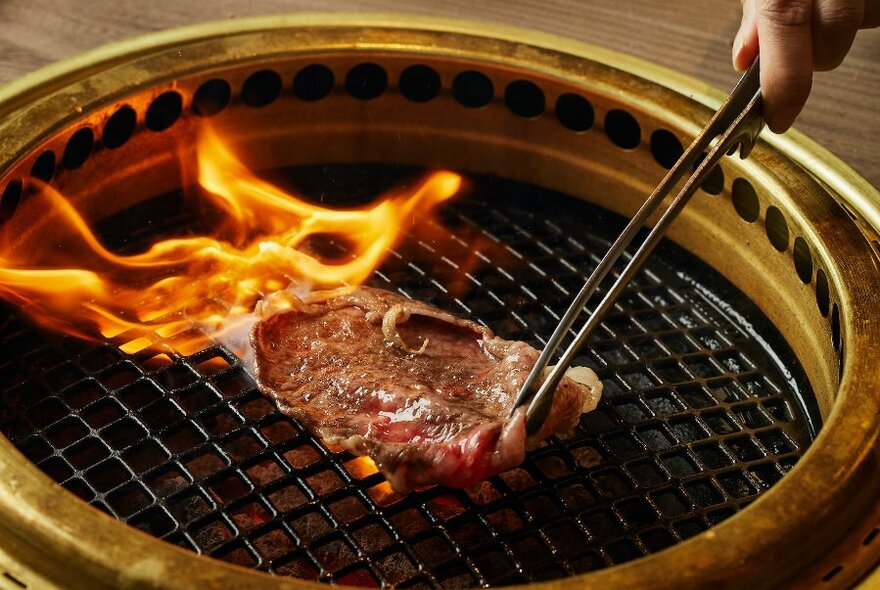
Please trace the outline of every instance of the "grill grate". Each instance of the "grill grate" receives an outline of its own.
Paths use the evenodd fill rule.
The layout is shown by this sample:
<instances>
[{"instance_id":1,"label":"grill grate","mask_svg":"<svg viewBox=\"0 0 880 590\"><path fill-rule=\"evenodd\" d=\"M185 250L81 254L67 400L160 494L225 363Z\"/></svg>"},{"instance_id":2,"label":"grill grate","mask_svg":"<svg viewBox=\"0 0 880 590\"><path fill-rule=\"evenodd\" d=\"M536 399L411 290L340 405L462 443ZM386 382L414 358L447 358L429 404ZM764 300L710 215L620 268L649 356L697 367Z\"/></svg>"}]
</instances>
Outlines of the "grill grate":
<instances>
[{"instance_id":1,"label":"grill grate","mask_svg":"<svg viewBox=\"0 0 880 590\"><path fill-rule=\"evenodd\" d=\"M8 385L0 400L1 431L48 475L92 505L142 530L194 551L279 574L364 586L451 587L507 584L557 578L621 563L662 549L704 530L741 510L791 468L810 442L817 422L794 357L755 307L718 275L675 246L665 243L608 317L579 363L595 368L606 385L600 408L584 416L576 433L553 439L531 453L524 465L466 491L434 488L402 498L385 492L380 474L363 474L362 463L346 454L331 454L255 389L240 360L218 345L186 357L149 354L126 355L107 343L89 343L40 331L11 310L2 320L0 382ZM473 180L473 196L455 201L392 254L372 282L484 322L501 335L540 343L622 225L622 220L589 205L525 185L485 178ZM170 228L189 228L193 221L172 194L161 208ZM329 174L325 168L299 170L295 175L304 186Z\"/></svg>"}]
</instances>

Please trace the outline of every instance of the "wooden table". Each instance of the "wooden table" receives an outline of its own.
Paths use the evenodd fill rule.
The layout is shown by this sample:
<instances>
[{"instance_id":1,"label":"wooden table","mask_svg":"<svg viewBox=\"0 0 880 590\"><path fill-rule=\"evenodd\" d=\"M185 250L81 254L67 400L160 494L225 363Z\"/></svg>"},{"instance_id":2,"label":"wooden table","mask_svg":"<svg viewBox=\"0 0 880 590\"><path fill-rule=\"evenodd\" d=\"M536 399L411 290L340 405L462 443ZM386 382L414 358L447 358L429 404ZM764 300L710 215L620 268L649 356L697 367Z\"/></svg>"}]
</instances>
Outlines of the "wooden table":
<instances>
[{"instance_id":1,"label":"wooden table","mask_svg":"<svg viewBox=\"0 0 880 590\"><path fill-rule=\"evenodd\" d=\"M150 0L144 3L122 0L1 0L0 9L0 84L53 61L67 58L95 46L157 30L210 20L295 11L343 11L408 12L491 21L534 28L609 47L682 71L726 90L737 78L730 65L730 45L739 23L740 3L735 0L467 0L323 0ZM862 31L845 63L833 72L816 74L813 93L796 127L830 149L875 185L880 187L880 164L877 136L880 131L880 30Z\"/></svg>"}]
</instances>

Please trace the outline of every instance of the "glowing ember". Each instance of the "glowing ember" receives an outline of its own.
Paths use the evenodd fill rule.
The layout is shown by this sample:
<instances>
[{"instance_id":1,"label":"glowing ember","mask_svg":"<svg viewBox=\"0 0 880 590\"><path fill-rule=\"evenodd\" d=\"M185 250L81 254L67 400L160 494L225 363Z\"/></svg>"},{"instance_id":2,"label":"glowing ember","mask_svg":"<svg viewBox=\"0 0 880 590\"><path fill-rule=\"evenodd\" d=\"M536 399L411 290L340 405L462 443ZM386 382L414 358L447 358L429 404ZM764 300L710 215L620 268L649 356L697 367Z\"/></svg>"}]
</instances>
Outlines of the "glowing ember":
<instances>
[{"instance_id":1,"label":"glowing ember","mask_svg":"<svg viewBox=\"0 0 880 590\"><path fill-rule=\"evenodd\" d=\"M386 506L394 503L400 500L402 497L399 493L395 492L391 486L386 480L369 489L368 493L373 500L380 506Z\"/></svg>"},{"instance_id":2,"label":"glowing ember","mask_svg":"<svg viewBox=\"0 0 880 590\"><path fill-rule=\"evenodd\" d=\"M366 456L359 456L350 461L345 464L346 468L352 476L358 479L363 479L378 472L378 468L370 457Z\"/></svg>"},{"instance_id":3,"label":"glowing ember","mask_svg":"<svg viewBox=\"0 0 880 590\"><path fill-rule=\"evenodd\" d=\"M40 199L32 199L24 205L45 207L58 221L56 235L67 236L60 248L36 248L23 259L15 259L0 250L0 296L20 306L42 325L82 336L120 338L124 352L132 353L147 348L159 338L166 338L183 355L198 349L205 333L213 335L220 329L234 324L236 319L250 316L256 302L269 293L293 285L301 289L359 284L367 278L399 239L401 231L433 207L457 194L462 179L452 172L435 172L410 190L392 190L374 203L359 209L335 210L313 205L256 177L231 153L214 133L207 129L198 139L198 183L207 191L210 204L223 212L223 220L211 235L161 240L142 253L122 257L104 247L83 218L61 194L45 185ZM345 256L326 261L308 252L309 240L317 236L331 236L345 243Z\"/></svg>"}]
</instances>

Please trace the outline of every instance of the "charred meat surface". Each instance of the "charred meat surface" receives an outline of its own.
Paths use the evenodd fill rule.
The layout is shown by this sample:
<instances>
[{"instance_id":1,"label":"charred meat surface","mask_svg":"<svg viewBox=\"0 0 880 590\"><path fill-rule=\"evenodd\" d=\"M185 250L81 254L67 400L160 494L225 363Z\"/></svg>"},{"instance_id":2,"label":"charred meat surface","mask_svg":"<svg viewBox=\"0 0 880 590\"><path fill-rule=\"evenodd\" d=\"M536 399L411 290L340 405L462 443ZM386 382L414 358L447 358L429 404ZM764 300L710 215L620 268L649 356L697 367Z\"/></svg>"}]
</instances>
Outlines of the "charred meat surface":
<instances>
[{"instance_id":1,"label":"charred meat surface","mask_svg":"<svg viewBox=\"0 0 880 590\"><path fill-rule=\"evenodd\" d=\"M510 415L515 396L538 357L539 352L524 342L503 340L487 328L395 293L363 287L311 293L302 299L287 291L273 294L257 309L261 317L252 334L259 387L276 400L281 410L302 422L329 445L371 457L396 491L404 492L433 484L466 487L522 463L526 450L553 433L572 428L582 413L596 408L602 386L594 372L583 368L571 369L557 389L551 413L540 432L526 437L524 407Z\"/></svg>"}]
</instances>

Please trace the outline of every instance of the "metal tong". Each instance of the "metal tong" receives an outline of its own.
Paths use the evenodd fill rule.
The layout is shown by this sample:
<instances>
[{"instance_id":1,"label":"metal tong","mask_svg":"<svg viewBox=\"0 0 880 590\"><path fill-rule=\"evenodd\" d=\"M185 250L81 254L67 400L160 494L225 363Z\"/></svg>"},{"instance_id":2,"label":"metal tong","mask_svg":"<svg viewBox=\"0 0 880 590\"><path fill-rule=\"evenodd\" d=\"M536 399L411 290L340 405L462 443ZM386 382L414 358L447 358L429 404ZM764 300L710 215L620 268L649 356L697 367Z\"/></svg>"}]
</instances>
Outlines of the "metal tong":
<instances>
[{"instance_id":1,"label":"metal tong","mask_svg":"<svg viewBox=\"0 0 880 590\"><path fill-rule=\"evenodd\" d=\"M531 398L526 414L526 428L529 435L538 431L548 416L557 386L584 344L650 255L667 229L723 156L734 153L738 145L742 159L748 156L763 126L759 77L759 63L757 57L725 101L636 213L584 284L551 336L517 396L514 411ZM550 373L543 379L545 369L588 301L660 204L689 169L693 172L651 230L604 297L599 303ZM708 153L699 161L708 148Z\"/></svg>"}]
</instances>

